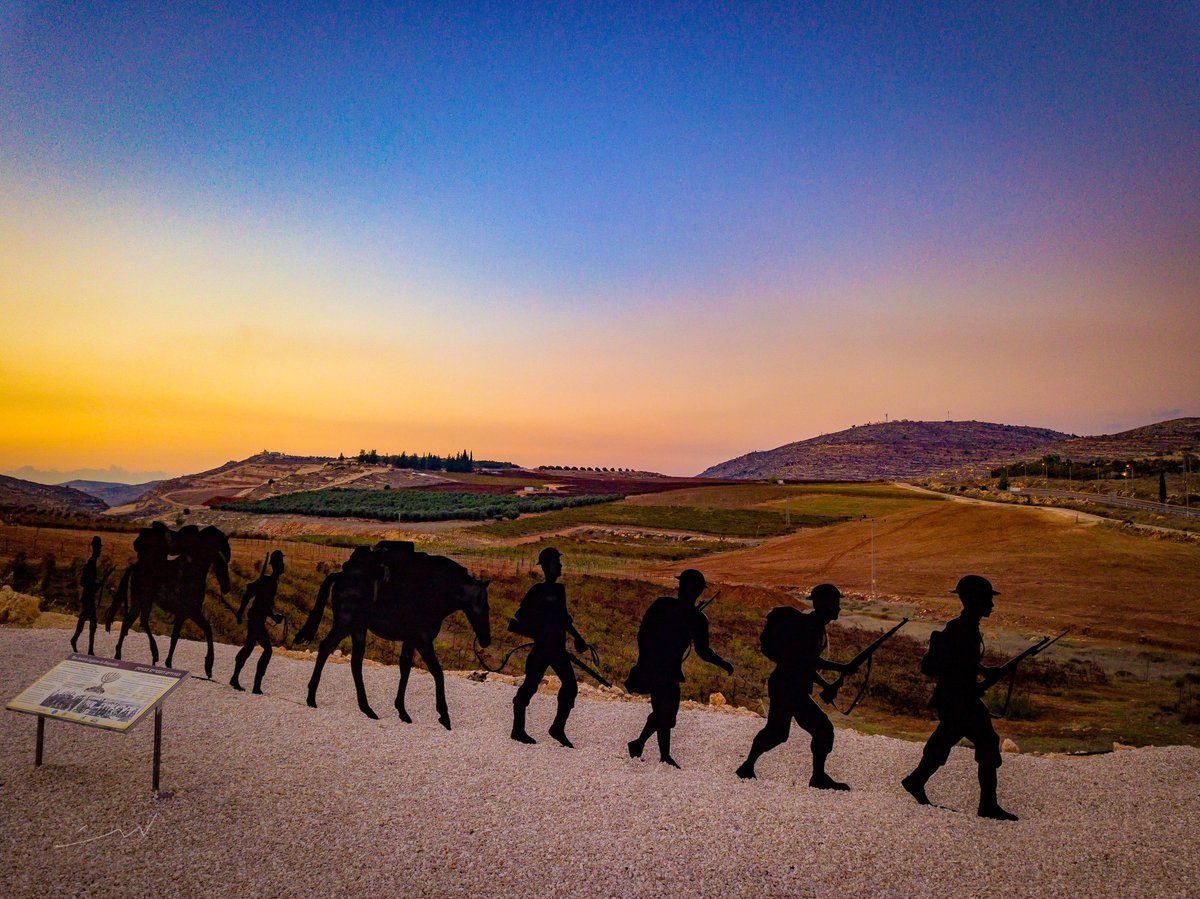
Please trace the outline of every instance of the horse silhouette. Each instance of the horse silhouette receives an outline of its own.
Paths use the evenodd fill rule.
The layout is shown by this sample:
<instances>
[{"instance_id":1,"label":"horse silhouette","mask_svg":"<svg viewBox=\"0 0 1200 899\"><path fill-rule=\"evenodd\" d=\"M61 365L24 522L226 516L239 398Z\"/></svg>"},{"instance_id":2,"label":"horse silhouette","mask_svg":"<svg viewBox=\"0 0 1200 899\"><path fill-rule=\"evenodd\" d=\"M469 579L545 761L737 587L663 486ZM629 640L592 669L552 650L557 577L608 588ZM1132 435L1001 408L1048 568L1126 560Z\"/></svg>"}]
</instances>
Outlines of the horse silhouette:
<instances>
[{"instance_id":1,"label":"horse silhouette","mask_svg":"<svg viewBox=\"0 0 1200 899\"><path fill-rule=\"evenodd\" d=\"M444 676L433 645L445 618L457 611L464 612L482 647L490 644L490 627L487 591L488 581L473 578L466 568L448 558L414 551L409 541L380 541L372 551L360 546L338 573L330 574L322 584L311 614L293 642L306 644L315 638L327 602L331 600L333 619L332 628L319 645L318 654L308 686L307 705L316 708L316 693L326 659L346 636L352 640L351 667L360 711L372 719L379 718L368 703L362 673L367 631L387 640L401 642L399 687L394 705L402 721L412 721L405 707L405 694L415 652L420 654L434 680L439 721L449 731L451 724L445 696Z\"/></svg>"},{"instance_id":2,"label":"horse silhouette","mask_svg":"<svg viewBox=\"0 0 1200 899\"><path fill-rule=\"evenodd\" d=\"M156 604L173 618L170 646L165 662L170 668L183 625L189 618L198 624L206 639L205 673L211 679L214 656L213 630L202 610L209 570L215 573L222 593L229 592L230 586L228 569L231 553L228 538L216 526L198 527L190 524L174 532L157 521L152 527L142 529L133 544L138 557L125 571L106 617L106 630L110 629L119 610L122 614L122 624L114 656L120 660L124 640L135 620L139 621L149 640L153 663L158 662L158 649L150 624L150 612Z\"/></svg>"}]
</instances>

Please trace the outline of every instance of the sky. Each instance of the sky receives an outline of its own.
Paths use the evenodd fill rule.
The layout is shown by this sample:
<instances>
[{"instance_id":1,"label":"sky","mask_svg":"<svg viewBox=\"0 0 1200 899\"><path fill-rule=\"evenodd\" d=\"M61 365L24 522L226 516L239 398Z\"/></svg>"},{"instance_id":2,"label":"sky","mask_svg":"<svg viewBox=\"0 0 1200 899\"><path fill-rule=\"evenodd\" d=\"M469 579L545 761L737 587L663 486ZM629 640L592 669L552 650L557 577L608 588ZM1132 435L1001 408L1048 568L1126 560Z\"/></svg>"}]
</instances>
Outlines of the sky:
<instances>
[{"instance_id":1,"label":"sky","mask_svg":"<svg viewBox=\"0 0 1200 899\"><path fill-rule=\"evenodd\" d=\"M102 469L181 474L268 449L299 454L460 450L522 464L610 465L689 475L734 456L884 418L977 419L1096 435L1200 411L1200 8L1193 4L541 4L11 3L0 6L0 340L0 471Z\"/></svg>"}]
</instances>

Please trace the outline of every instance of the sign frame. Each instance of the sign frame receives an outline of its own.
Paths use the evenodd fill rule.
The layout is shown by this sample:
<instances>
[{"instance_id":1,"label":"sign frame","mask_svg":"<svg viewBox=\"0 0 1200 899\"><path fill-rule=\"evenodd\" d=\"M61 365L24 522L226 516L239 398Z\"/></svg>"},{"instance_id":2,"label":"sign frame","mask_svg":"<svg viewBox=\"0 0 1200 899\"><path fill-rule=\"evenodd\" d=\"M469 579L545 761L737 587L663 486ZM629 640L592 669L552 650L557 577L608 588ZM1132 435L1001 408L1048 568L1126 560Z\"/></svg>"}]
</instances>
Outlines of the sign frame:
<instances>
[{"instance_id":1,"label":"sign frame","mask_svg":"<svg viewBox=\"0 0 1200 899\"><path fill-rule=\"evenodd\" d=\"M8 710L37 717L35 768L43 765L45 722L49 719L120 733L127 733L154 711L154 738L152 776L152 791L158 794L160 783L163 702L190 676L186 671L77 653L73 653L43 674L32 684L5 705ZM111 701L82 696L82 691L99 695L109 692L105 687L119 680L122 673L133 674L133 695L119 695ZM57 708L42 705L46 699L59 694L73 705ZM113 713L91 715L75 710L78 706ZM95 674L95 684L90 687L79 687L79 683Z\"/></svg>"}]
</instances>

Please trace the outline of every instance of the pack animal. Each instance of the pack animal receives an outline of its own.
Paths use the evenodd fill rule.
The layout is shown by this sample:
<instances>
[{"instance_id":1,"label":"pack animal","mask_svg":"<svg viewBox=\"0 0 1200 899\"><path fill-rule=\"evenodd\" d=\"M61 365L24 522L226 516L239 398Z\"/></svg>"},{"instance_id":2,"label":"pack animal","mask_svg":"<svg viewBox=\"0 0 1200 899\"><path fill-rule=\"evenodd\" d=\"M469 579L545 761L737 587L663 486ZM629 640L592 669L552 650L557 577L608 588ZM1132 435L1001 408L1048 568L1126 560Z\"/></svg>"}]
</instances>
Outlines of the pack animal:
<instances>
[{"instance_id":1,"label":"pack animal","mask_svg":"<svg viewBox=\"0 0 1200 899\"><path fill-rule=\"evenodd\" d=\"M447 729L452 729L445 696L444 675L433 645L445 618L459 610L465 614L480 644L486 648L491 640L487 591L488 581L473 578L464 567L448 558L415 552L408 541L381 541L373 550L357 549L341 570L324 579L312 612L294 642L307 643L316 637L327 602L332 602L333 626L321 642L308 689L307 705L316 708L316 694L324 665L336 646L349 635L352 642L351 668L360 710L371 719L379 718L368 702L361 670L368 631L384 639L401 642L399 683L395 705L401 720L411 724L404 700L415 652L420 654L435 683L437 709L440 723Z\"/></svg>"}]
</instances>

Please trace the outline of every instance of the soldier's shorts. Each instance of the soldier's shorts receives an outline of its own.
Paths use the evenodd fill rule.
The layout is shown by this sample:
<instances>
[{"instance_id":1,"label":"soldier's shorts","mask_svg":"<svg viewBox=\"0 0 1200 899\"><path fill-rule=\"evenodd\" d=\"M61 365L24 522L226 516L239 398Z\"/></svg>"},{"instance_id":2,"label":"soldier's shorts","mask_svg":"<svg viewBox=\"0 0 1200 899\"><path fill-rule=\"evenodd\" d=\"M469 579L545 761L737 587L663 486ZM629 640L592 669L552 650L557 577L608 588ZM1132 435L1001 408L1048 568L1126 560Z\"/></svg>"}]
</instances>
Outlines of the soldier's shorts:
<instances>
[{"instance_id":1,"label":"soldier's shorts","mask_svg":"<svg viewBox=\"0 0 1200 899\"><path fill-rule=\"evenodd\" d=\"M681 697L681 690L678 682L658 685L650 692L650 702L656 728L675 728Z\"/></svg>"},{"instance_id":2,"label":"soldier's shorts","mask_svg":"<svg viewBox=\"0 0 1200 899\"><path fill-rule=\"evenodd\" d=\"M990 714L985 704L979 698L961 702L945 702L938 707L939 724L927 742L925 752L926 757L940 765L945 763L954 745L964 738L973 744L976 762L981 766L999 768L1002 763L999 738L994 728Z\"/></svg>"}]
</instances>

